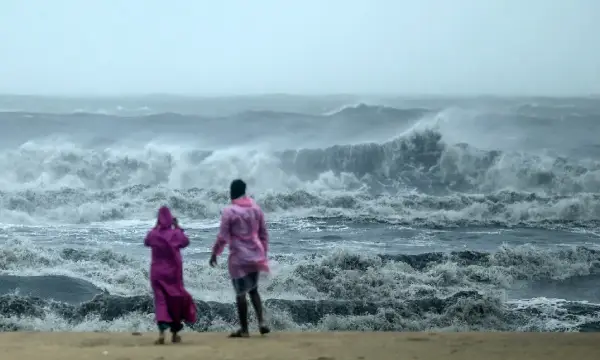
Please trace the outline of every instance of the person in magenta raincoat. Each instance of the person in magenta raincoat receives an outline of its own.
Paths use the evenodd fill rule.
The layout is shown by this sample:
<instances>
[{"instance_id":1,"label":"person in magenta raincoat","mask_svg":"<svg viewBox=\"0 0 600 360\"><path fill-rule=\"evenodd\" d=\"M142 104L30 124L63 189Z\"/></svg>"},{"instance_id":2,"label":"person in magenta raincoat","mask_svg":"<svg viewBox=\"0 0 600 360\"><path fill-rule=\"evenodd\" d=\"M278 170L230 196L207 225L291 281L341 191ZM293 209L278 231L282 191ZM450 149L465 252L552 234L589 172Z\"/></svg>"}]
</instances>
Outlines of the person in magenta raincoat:
<instances>
[{"instance_id":1,"label":"person in magenta raincoat","mask_svg":"<svg viewBox=\"0 0 600 360\"><path fill-rule=\"evenodd\" d=\"M259 272L269 272L269 267L267 255L269 239L263 211L250 197L246 196L246 184L241 180L237 179L230 184L230 196L233 203L222 211L220 227L210 260L210 266L217 266L217 256L221 254L226 246L229 245L228 269L236 295L236 301L241 328L233 333L229 337L248 337L248 307L245 294L249 294L250 298L258 319L260 333L264 335L270 332L269 327L265 324L261 299L258 290Z\"/></svg>"},{"instance_id":2,"label":"person in magenta raincoat","mask_svg":"<svg viewBox=\"0 0 600 360\"><path fill-rule=\"evenodd\" d=\"M189 245L189 240L170 211L168 207L164 206L159 209L157 224L147 235L144 242L145 246L151 247L151 256L150 281L154 296L155 314L159 330L159 337L156 344L164 344L164 331L170 329L172 336L172 342L176 343L182 341L178 333L183 329L183 323L196 323L196 309L195 304L191 296L184 287L183 278L183 266L180 250Z\"/></svg>"}]
</instances>

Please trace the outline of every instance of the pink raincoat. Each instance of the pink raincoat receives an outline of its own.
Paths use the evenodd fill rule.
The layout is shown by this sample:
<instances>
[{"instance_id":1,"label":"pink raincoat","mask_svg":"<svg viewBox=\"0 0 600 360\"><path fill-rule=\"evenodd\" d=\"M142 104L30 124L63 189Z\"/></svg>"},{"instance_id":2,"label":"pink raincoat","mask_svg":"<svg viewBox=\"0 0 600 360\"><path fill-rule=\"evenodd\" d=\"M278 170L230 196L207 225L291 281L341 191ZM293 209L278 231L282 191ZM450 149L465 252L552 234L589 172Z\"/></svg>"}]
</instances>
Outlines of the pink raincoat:
<instances>
[{"instance_id":1,"label":"pink raincoat","mask_svg":"<svg viewBox=\"0 0 600 360\"><path fill-rule=\"evenodd\" d=\"M177 323L185 322L193 324L196 320L196 307L191 296L184 287L183 280L183 267L180 249L189 246L189 240L182 229L172 229L173 218L169 209L165 205L159 209L157 226L147 234L144 245L151 248L152 255L150 273L150 280L154 295L156 322Z\"/></svg>"},{"instance_id":2,"label":"pink raincoat","mask_svg":"<svg viewBox=\"0 0 600 360\"><path fill-rule=\"evenodd\" d=\"M222 253L226 245L229 245L229 251L228 266L230 275L232 279L244 278L247 274L255 272L269 272L269 266L267 257L268 245L268 234L262 209L250 198L245 196L234 200L231 205L222 210L220 229L215 243L213 247L213 254L217 256Z\"/></svg>"}]
</instances>

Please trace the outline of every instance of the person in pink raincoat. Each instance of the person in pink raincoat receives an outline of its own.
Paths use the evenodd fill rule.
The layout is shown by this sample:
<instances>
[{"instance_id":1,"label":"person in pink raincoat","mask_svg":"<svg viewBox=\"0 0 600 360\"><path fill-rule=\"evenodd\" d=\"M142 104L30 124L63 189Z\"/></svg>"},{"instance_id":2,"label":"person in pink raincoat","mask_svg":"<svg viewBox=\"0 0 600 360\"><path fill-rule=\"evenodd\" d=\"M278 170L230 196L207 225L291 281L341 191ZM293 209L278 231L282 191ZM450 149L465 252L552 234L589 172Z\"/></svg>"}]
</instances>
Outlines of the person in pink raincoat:
<instances>
[{"instance_id":1,"label":"person in pink raincoat","mask_svg":"<svg viewBox=\"0 0 600 360\"><path fill-rule=\"evenodd\" d=\"M264 335L270 332L269 327L265 324L261 299L258 290L259 272L269 272L269 266L267 257L268 245L268 235L263 212L259 206L250 198L246 196L246 184L241 180L237 179L230 184L230 196L233 203L222 211L220 227L210 260L210 266L214 267L217 263L217 256L221 254L226 246L229 246L228 268L236 295L236 301L241 328L233 333L229 337L248 337L248 309L246 294L249 294L250 298L258 319L260 333Z\"/></svg>"},{"instance_id":2,"label":"person in pink raincoat","mask_svg":"<svg viewBox=\"0 0 600 360\"><path fill-rule=\"evenodd\" d=\"M154 296L155 314L159 330L159 337L155 344L164 344L164 331L170 329L172 336L172 342L176 343L182 341L178 333L183 327L183 322L190 323L196 323L196 309L195 304L191 296L184 287L183 278L183 266L180 250L189 245L189 240L172 215L168 207L164 206L159 209L158 214L157 225L146 235L144 245L151 248L151 257L150 280Z\"/></svg>"}]
</instances>

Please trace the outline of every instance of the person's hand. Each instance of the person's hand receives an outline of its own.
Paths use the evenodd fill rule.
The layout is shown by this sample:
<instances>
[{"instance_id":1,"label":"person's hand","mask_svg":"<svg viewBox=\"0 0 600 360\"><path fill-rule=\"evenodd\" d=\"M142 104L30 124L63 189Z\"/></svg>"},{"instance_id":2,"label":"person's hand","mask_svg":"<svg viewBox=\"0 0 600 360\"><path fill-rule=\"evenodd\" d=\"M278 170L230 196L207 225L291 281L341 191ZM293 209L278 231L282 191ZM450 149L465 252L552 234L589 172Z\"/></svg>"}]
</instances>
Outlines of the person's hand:
<instances>
[{"instance_id":1,"label":"person's hand","mask_svg":"<svg viewBox=\"0 0 600 360\"><path fill-rule=\"evenodd\" d=\"M217 264L217 258L215 254L212 254L210 260L209 259L209 264L211 267L215 267Z\"/></svg>"}]
</instances>

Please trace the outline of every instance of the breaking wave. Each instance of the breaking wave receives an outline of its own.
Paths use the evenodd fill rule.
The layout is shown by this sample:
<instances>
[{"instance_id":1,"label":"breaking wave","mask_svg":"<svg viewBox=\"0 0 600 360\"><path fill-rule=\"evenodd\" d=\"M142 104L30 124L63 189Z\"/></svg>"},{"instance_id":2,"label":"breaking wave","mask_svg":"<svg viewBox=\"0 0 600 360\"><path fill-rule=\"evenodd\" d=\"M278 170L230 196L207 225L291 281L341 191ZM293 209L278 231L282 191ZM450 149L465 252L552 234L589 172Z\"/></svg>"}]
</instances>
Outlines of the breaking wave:
<instances>
[{"instance_id":1,"label":"breaking wave","mask_svg":"<svg viewBox=\"0 0 600 360\"><path fill-rule=\"evenodd\" d=\"M448 253L435 253L387 255L361 255L340 251L327 255L309 255L299 258L275 256L274 261L280 263L278 274L265 280L264 293L271 323L279 330L369 330L388 331L451 330L560 331L593 330L600 320L600 306L580 301L552 300L568 291L579 297L583 293L585 280L591 289L600 275L600 251L583 247L548 250L527 246L500 248L494 252L461 251ZM75 330L149 331L153 329L153 307L148 291L147 264L109 250L85 251L73 248L51 249L37 247L29 243L14 242L0 252L0 264L4 273L0 279L0 327L4 330ZM228 289L224 273L207 267L203 261L186 260L185 276L187 285L196 298L200 316L193 329L200 331L224 330L234 327L236 316L232 302L210 301L210 294L220 294L214 298L234 298ZM530 291L544 292L548 296L518 300ZM592 297L589 301L600 301Z\"/></svg>"},{"instance_id":2,"label":"breaking wave","mask_svg":"<svg viewBox=\"0 0 600 360\"><path fill-rule=\"evenodd\" d=\"M467 224L526 225L541 226L571 222L581 226L595 226L600 216L600 161L595 160L531 154L517 151L483 150L464 143L456 144L447 143L439 129L429 127L424 129L410 129L390 141L310 149L266 150L244 147L202 151L193 147L147 144L140 148L123 146L87 147L70 142L32 140L17 148L0 152L0 163L5 170L0 177L0 214L13 222L53 221L82 223L148 217L160 203L170 203L176 210L196 219L215 218L226 197L226 185L234 176L246 179L254 195L275 217L288 216L316 217L440 226Z\"/></svg>"},{"instance_id":3,"label":"breaking wave","mask_svg":"<svg viewBox=\"0 0 600 360\"><path fill-rule=\"evenodd\" d=\"M167 204L192 227L193 243L186 253L185 281L198 304L200 318L192 328L199 331L225 330L235 326L234 305L220 299L233 298L224 268L213 269L206 266L207 236L228 199L227 184L235 177L245 178L253 195L267 212L272 229L288 231L274 248L283 250L271 254L275 271L261 286L273 328L281 330L414 330L596 331L600 329L600 298L595 290L600 274L600 252L594 248L600 221L600 149L598 142L600 106L597 100L565 100L568 104L538 100L527 102L476 102L475 106L457 106L440 101L433 104L325 106L261 107L208 115L166 107L157 110L140 102L118 111L65 111L66 103L45 112L1 112L0 184L0 330L83 330L146 331L154 329L151 300L149 296L147 253L139 253L142 224L152 219L158 206ZM377 252L342 250L324 234L322 253L296 242L293 231L306 234L306 223L320 231L329 223L347 227L339 233L351 239L370 236L377 226L394 229L400 225L414 232L445 228L516 228L513 244L467 251L452 230L443 236L451 252L434 252L437 242L423 252L381 253L394 246L396 236ZM555 246L572 240L542 237L530 246L528 228L558 229L590 234L576 247ZM1 107L19 108L10 101Z\"/></svg>"}]
</instances>

